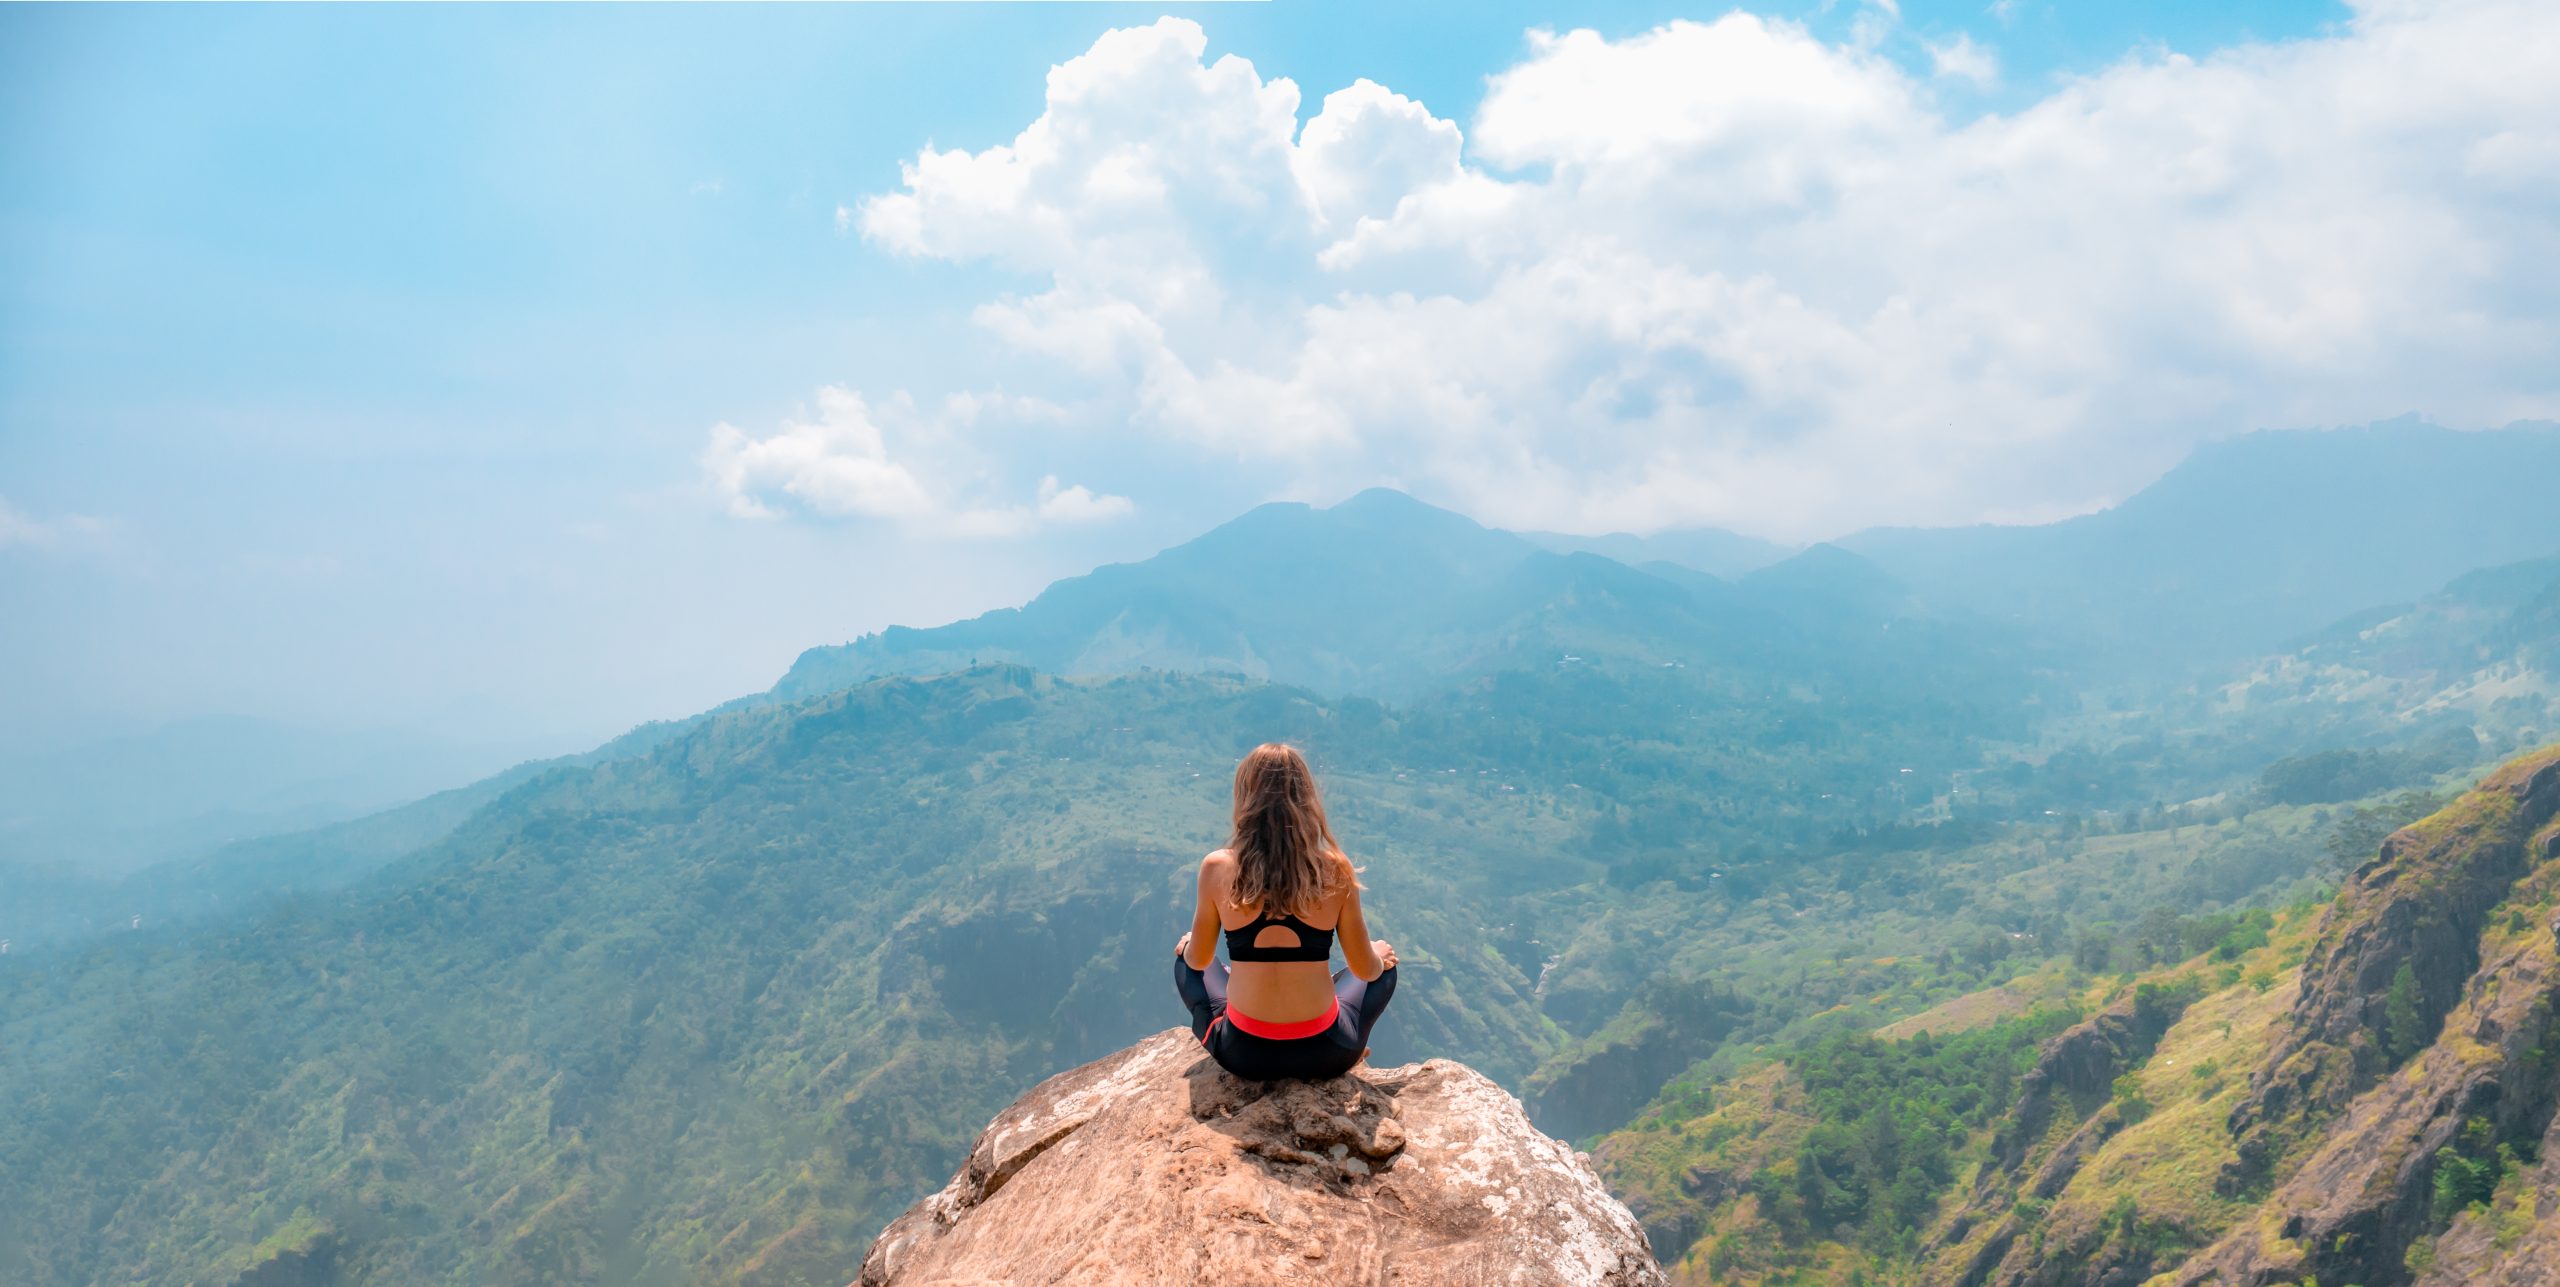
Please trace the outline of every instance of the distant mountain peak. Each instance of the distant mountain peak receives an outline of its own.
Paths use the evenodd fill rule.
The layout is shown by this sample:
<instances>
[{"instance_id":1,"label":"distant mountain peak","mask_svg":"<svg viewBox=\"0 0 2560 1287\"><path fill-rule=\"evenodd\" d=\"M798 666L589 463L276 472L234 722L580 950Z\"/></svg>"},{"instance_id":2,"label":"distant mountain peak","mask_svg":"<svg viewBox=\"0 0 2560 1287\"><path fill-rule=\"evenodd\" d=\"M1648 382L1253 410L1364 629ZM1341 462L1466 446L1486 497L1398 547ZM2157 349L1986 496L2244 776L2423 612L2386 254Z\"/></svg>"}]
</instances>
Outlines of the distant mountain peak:
<instances>
[{"instance_id":1,"label":"distant mountain peak","mask_svg":"<svg viewBox=\"0 0 2560 1287\"><path fill-rule=\"evenodd\" d=\"M1387 486L1371 486L1358 492L1328 508L1341 511L1383 510L1411 512L1428 511L1446 513L1453 513L1422 501L1406 492Z\"/></svg>"}]
</instances>

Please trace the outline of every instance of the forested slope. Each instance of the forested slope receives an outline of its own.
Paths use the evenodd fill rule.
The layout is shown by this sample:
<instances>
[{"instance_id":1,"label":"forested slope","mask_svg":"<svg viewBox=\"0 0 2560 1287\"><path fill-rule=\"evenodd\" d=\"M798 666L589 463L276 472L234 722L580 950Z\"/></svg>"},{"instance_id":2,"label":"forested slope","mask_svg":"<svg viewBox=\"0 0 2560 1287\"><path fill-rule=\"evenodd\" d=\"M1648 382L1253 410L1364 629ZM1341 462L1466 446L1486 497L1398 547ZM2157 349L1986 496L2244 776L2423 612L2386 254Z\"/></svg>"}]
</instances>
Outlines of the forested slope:
<instances>
[{"instance_id":1,"label":"forested slope","mask_svg":"<svg viewBox=\"0 0 2560 1287\"><path fill-rule=\"evenodd\" d=\"M1601 1143L1600 1162L1689 1282L1879 1281L2023 1287L2033 1284L2535 1282L2530 1248L2548 1246L2560 1221L2544 1204L2560 1025L2553 914L2560 892L2560 746L2510 762L2452 804L2394 833L2329 904L2184 919L2162 965L2137 973L2030 978L1876 1034L1844 1033L1785 1044L1728 1077L1679 1081L1633 1125Z\"/></svg>"},{"instance_id":2,"label":"forested slope","mask_svg":"<svg viewBox=\"0 0 2560 1287\"><path fill-rule=\"evenodd\" d=\"M1840 750L1855 709L1818 704L1702 720L1658 669L1526 675L1410 712L1229 680L1152 676L1081 685L994 667L938 680L899 680L699 721L636 757L551 769L509 790L440 840L355 886L198 936L109 940L78 954L20 955L0 964L0 1132L0 1237L12 1279L71 1282L94 1274L217 1282L281 1255L324 1257L355 1276L454 1281L823 1279L856 1254L880 1221L937 1179L987 1111L1045 1072L1121 1045L1176 1018L1165 973L1194 858L1221 839L1227 772L1240 749L1275 735L1307 744L1334 782L1343 832L1368 867L1381 929L1403 943L1410 973L1380 1058L1451 1053L1516 1084L1558 1047L1610 1017L1623 971L1644 971L1643 950L1611 933L1612 906L1656 906L1661 896L1611 890L1607 856L1666 851L1644 836L1678 818L1694 838L1826 833L1888 805L1895 759L1965 754L1962 738Z\"/></svg>"}]
</instances>

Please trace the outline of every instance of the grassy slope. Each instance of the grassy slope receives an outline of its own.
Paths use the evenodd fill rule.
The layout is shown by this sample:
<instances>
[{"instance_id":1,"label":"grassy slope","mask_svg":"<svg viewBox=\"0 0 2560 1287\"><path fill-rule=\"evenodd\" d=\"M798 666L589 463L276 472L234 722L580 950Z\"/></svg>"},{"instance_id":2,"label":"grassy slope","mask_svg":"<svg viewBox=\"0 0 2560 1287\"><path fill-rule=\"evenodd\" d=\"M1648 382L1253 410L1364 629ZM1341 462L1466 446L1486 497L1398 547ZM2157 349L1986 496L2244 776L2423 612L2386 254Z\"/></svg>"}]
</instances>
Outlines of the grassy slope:
<instances>
[{"instance_id":1,"label":"grassy slope","mask_svg":"<svg viewBox=\"0 0 2560 1287\"><path fill-rule=\"evenodd\" d=\"M2137 984L2186 985L2200 994L2091 1113L2062 1112L2027 1149L2020 1176L2033 1176L2075 1136L2085 1150L2060 1189L1951 1224L1978 1183L1993 1129L1971 1129L1962 1144L1965 1169L1937 1195L1937 1226L1909 1250L1819 1235L1775 1217L1752 1192L1754 1177L1773 1170L1785 1176L1822 1118L1809 1105L1794 1064L1806 1042L1780 1039L1677 1080L1634 1123L1599 1143L1602 1171L1658 1231L1671 1227L1686 1245L1673 1267L1679 1282L1753 1284L1955 1281L1994 1232L2013 1234L2034 1256L2071 1265L2126 1260L2163 1268L2261 1215L2262 1190L2227 1195L2216 1184L2237 1155L2228 1122L2251 1074L2286 1022L2325 907L2299 906L2279 913L2266 943L2229 959L2209 954L2129 975L2089 975L2055 964L1886 1023L1876 1034L1897 1042L2017 1021L2039 1004L2067 1004L2089 1013L2123 1000ZM2139 879L2176 881L2198 860L2228 861L2240 846L2235 834L2282 838L2301 821L2293 811L2267 811L2223 828L2103 838L2003 882L2010 893L2063 890L2079 879L2092 902L2110 867ZM2560 907L2560 859L2521 881L2490 917L2481 947L2489 959L2525 950L2549 954L2553 912ZM2517 1171L2485 1202L2458 1216L2446 1240L2487 1247L2511 1245L2533 1222L2520 1214ZM2457 1021L2438 1040L2454 1058L2493 1059L2495 1050L2476 1050ZM2450 826L2466 805L2459 803L2420 828ZM2433 1255L2433 1243L2412 1254L2414 1265ZM2093 1121L2103 1142L2087 1148Z\"/></svg>"},{"instance_id":2,"label":"grassy slope","mask_svg":"<svg viewBox=\"0 0 2560 1287\"><path fill-rule=\"evenodd\" d=\"M2200 903L2188 890L2229 887L2240 873L2256 873L2256 884L2237 893L2279 897L2315 880L2326 810L2278 806L2209 825L2104 836L2007 838L1938 857L1929 865L1933 879L1970 890L1967 911L1986 920L2043 927L2018 944L2019 954L2002 960L2014 973L1986 988L1951 990L1933 958L1926 908L1863 907L1860 893L1833 891L1823 934L1784 935L1774 929L1796 906L1773 910L1752 921L1765 941L1794 943L1744 962L1785 979L1791 970L1823 970L1860 988L1857 994L1797 1020L1749 1048L1732 1048L1673 1082L1640 1118L1598 1145L1605 1175L1638 1206L1700 1235L1681 1263L1703 1281L1822 1281L1848 1263L1879 1273L1889 1265L1830 1242L1794 1246L1759 1219L1748 1193L1718 1194L1720 1187L1746 1187L1753 1173L1790 1156L1813 1122L1785 1108L1785 1052L1825 1032L1867 1027L1892 1040L1929 1031L1941 1036L2023 1016L2040 1005L2096 1010L2130 986L2129 975L2087 975L2052 957L2074 925L2125 924L2166 896ZM2255 985L2280 975L2268 948L2244 963L2254 981L2235 985L2263 1004ZM1907 947L1905 952L1836 957L1845 923L1854 943ZM2282 950L2299 953L2298 930L2289 930ZM1727 1249L1711 1276L1706 1263L1720 1243ZM2221 1061L2245 1080L2246 1062ZM2155 981L2171 971L2151 970L2138 977Z\"/></svg>"},{"instance_id":3,"label":"grassy slope","mask_svg":"<svg viewBox=\"0 0 2560 1287\"><path fill-rule=\"evenodd\" d=\"M1687 1205L1698 1236L1673 1267L1681 1283L1778 1284L1837 1282L1854 1271L1885 1281L1934 1281L1939 1275L1918 1260L1777 1227L1748 1190L1753 1176L1772 1167L1788 1167L1815 1124L1784 1052L1684 1103L1673 1093L1638 1122L1604 1142L1599 1157L1612 1186L1654 1211ZM2040 1217L2050 1229L2071 1229L2103 1223L2121 1197L2132 1196L2150 1219L2208 1229L2226 1225L2238 1207L2213 1196L2212 1180L2230 1149L2221 1122L2267 1029L2290 1003L2293 974L2307 939L2309 915L2283 915L2271 944L2231 962L2192 961L2142 974L2136 981L2158 983L2193 975L2217 982L2237 970L2239 978L2191 1005L2136 1076L2152 1110L2109 1142L2084 1170L2086 1181L2065 1191ZM2094 1013L2131 991L2122 978L2075 976L2055 968L1973 994L1883 1027L1878 1034L1902 1042L1924 1031L1939 1037L2020 1019L2039 1005ZM1987 1125L1968 1132L1964 1145L1967 1168L1979 1164L1992 1132ZM1970 1185L1969 1170L1941 1198L1947 1210ZM2057 1121L2047 1148L2080 1123Z\"/></svg>"}]
</instances>

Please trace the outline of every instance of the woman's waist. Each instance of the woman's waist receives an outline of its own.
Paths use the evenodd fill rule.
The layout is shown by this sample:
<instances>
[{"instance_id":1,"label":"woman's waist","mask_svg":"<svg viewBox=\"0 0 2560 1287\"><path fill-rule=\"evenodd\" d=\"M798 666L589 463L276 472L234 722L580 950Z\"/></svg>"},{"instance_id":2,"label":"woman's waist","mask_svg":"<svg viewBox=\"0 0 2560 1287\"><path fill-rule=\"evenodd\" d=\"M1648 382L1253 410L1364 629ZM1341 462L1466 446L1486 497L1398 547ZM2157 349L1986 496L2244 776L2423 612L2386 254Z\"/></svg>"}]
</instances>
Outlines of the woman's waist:
<instances>
[{"instance_id":1,"label":"woman's waist","mask_svg":"<svg viewBox=\"0 0 2560 1287\"><path fill-rule=\"evenodd\" d=\"M1330 972L1323 963L1309 962L1231 964L1228 994L1229 1010L1272 1025L1316 1020L1332 1013L1337 1001Z\"/></svg>"}]
</instances>

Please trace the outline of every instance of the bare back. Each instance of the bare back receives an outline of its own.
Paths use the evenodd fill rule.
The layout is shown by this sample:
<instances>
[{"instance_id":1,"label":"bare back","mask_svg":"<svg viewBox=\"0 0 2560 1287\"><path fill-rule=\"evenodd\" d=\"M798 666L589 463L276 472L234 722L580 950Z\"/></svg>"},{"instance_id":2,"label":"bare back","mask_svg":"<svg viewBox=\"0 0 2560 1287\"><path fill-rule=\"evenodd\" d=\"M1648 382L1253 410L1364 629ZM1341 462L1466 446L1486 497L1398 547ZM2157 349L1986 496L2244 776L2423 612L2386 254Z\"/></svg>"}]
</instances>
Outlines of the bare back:
<instances>
[{"instance_id":1,"label":"bare back","mask_svg":"<svg viewBox=\"0 0 2560 1287\"><path fill-rule=\"evenodd\" d=\"M1230 963L1229 1004L1246 1015L1276 1023L1294 1022L1324 1016L1336 1003L1329 961L1247 961ZM1201 862L1190 959L1204 966L1224 932L1243 929L1262 918L1262 907L1233 905L1230 895L1238 864L1230 852L1223 849L1207 855ZM1332 892L1318 904L1289 911L1311 929L1334 931L1347 963L1363 978L1373 978L1382 967L1366 934L1356 878L1348 859L1334 854L1338 866ZM1255 947L1288 948L1300 945L1297 932L1285 925L1267 924L1252 939Z\"/></svg>"}]
</instances>

